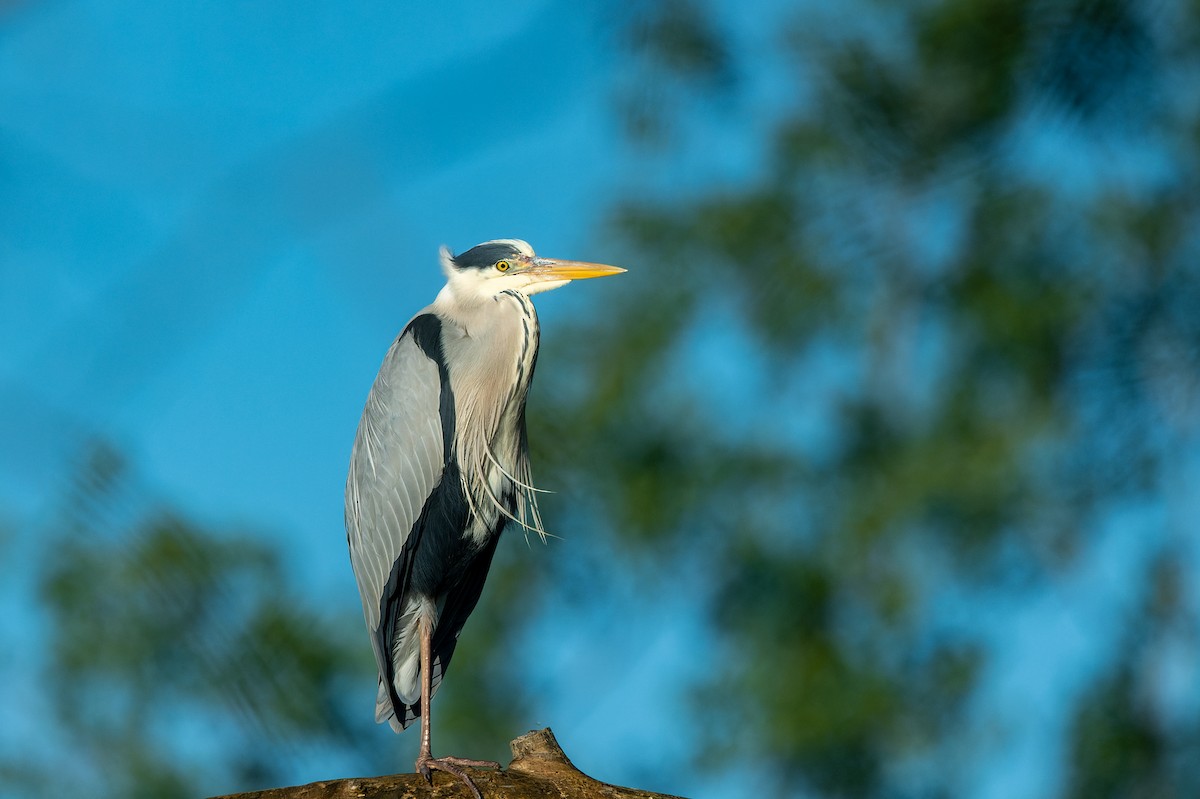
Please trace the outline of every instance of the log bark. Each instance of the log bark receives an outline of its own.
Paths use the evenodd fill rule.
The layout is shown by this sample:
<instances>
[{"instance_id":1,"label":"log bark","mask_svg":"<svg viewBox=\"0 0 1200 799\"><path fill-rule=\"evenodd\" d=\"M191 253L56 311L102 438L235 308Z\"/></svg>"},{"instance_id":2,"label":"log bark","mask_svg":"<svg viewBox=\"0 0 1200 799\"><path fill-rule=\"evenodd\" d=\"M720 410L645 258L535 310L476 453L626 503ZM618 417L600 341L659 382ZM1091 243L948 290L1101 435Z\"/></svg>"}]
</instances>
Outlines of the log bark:
<instances>
[{"instance_id":1,"label":"log bark","mask_svg":"<svg viewBox=\"0 0 1200 799\"><path fill-rule=\"evenodd\" d=\"M487 769L467 769L485 799L681 799L672 796L602 783L580 772L565 755L550 729L546 728L525 734L509 743L514 757L508 767L498 771ZM459 779L451 775L434 771L432 788L416 773L315 782L306 785L226 795L214 799L433 799L470 798L470 793Z\"/></svg>"}]
</instances>

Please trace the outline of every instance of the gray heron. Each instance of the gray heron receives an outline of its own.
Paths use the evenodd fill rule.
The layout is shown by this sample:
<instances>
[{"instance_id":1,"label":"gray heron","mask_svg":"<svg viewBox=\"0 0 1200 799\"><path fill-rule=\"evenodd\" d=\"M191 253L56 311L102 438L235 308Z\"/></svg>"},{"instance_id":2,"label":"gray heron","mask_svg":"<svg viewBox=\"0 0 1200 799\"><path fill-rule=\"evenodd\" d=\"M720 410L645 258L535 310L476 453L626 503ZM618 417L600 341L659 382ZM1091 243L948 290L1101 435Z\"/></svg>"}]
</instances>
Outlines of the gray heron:
<instances>
[{"instance_id":1,"label":"gray heron","mask_svg":"<svg viewBox=\"0 0 1200 799\"><path fill-rule=\"evenodd\" d=\"M538 354L539 324L530 296L579 280L624 272L620 267L538 257L525 241L506 239L484 242L456 256L443 247L439 256L447 282L433 302L410 320L388 350L365 404L351 453L345 498L345 517L350 556L379 673L375 718L400 732L420 717L421 735L416 770L432 785L432 769L458 776L480 797L465 767L500 767L494 762L431 756L430 701L444 676L465 621L476 606L502 530L510 520L545 537L531 476L525 421L526 399Z\"/></svg>"}]
</instances>

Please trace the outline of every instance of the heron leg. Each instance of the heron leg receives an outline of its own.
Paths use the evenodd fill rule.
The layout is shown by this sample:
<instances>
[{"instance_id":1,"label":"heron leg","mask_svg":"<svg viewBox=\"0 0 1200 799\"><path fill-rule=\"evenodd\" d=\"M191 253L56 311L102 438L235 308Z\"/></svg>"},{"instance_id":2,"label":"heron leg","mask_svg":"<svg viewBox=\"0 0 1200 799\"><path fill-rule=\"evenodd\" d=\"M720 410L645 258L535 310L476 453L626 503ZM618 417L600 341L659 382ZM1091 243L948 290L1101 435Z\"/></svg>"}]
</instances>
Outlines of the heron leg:
<instances>
[{"instance_id":1,"label":"heron leg","mask_svg":"<svg viewBox=\"0 0 1200 799\"><path fill-rule=\"evenodd\" d=\"M420 636L421 708L421 734L419 754L415 764L417 772L432 786L432 770L439 770L456 776L463 781L476 799L482 799L480 791L465 770L466 766L499 769L501 764L493 761L484 761L453 757L433 758L431 754L431 728L432 658L432 623L428 616L422 616L419 626Z\"/></svg>"}]
</instances>

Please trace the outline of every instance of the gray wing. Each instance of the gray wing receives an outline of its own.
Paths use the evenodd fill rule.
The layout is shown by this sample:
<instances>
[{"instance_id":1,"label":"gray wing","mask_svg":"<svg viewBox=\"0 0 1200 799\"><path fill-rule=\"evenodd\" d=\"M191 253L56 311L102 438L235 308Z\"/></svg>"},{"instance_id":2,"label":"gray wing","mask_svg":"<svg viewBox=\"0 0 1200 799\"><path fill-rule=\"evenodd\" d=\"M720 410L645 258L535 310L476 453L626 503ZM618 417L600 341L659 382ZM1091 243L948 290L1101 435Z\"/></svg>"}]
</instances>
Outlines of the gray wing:
<instances>
[{"instance_id":1,"label":"gray wing","mask_svg":"<svg viewBox=\"0 0 1200 799\"><path fill-rule=\"evenodd\" d=\"M379 632L385 603L402 601L402 597L384 597L395 565L401 557L411 557L405 546L424 504L441 479L445 464L443 425L440 417L441 373L434 355L440 354L440 321L424 312L413 319L389 349L367 399L352 451L345 497L345 516L350 556L381 677L392 674L392 651Z\"/></svg>"}]
</instances>

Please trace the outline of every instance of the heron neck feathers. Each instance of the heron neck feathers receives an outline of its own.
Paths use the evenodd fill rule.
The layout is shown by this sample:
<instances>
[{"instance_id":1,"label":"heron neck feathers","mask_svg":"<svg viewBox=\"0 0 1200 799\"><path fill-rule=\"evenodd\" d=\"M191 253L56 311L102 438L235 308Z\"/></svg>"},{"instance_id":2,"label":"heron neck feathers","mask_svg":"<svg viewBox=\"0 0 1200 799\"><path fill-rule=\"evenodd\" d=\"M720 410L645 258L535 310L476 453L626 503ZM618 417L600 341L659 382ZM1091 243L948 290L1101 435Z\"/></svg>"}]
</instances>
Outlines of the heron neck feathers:
<instances>
[{"instance_id":1,"label":"heron neck feathers","mask_svg":"<svg viewBox=\"0 0 1200 799\"><path fill-rule=\"evenodd\" d=\"M512 517L518 506L525 507L524 493L511 477L526 484L529 480L529 465L524 448L524 407L539 343L539 325L531 299L517 291L508 291L471 306L445 302L440 294L432 309L443 318L442 345L455 402L457 425L456 453L465 491L474 512L473 536L483 537L495 529L500 516Z\"/></svg>"}]
</instances>

